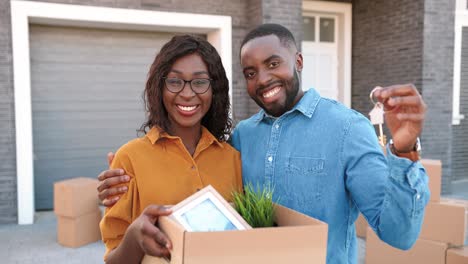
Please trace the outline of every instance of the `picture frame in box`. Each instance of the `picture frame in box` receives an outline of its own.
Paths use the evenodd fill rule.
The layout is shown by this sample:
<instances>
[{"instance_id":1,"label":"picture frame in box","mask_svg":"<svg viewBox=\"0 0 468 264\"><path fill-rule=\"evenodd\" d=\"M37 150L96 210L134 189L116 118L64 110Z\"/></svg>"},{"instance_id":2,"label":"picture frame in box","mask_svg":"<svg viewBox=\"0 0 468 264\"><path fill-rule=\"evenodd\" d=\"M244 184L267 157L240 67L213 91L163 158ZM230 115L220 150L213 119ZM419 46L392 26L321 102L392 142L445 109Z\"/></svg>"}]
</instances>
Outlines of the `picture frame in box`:
<instances>
[{"instance_id":1,"label":"picture frame in box","mask_svg":"<svg viewBox=\"0 0 468 264\"><path fill-rule=\"evenodd\" d=\"M175 220L189 232L225 231L234 230L247 230L252 228L229 203L210 185L208 186L197 192L176 205L172 207L172 211L171 218Z\"/></svg>"}]
</instances>

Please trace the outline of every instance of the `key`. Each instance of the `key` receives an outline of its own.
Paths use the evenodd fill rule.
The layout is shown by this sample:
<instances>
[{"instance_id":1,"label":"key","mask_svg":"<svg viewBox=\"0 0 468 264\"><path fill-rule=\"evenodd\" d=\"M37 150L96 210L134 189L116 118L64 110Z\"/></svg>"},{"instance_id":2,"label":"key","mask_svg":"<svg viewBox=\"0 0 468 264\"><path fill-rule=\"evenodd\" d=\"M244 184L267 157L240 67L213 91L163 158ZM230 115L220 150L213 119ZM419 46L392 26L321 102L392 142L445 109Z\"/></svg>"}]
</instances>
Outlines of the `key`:
<instances>
[{"instance_id":1,"label":"key","mask_svg":"<svg viewBox=\"0 0 468 264\"><path fill-rule=\"evenodd\" d=\"M379 129L379 141L381 145L381 146L385 146L386 142L386 138L383 132L384 115L384 108L382 103L378 102L376 102L374 106L374 107L369 114L371 123L374 125L378 125Z\"/></svg>"}]
</instances>

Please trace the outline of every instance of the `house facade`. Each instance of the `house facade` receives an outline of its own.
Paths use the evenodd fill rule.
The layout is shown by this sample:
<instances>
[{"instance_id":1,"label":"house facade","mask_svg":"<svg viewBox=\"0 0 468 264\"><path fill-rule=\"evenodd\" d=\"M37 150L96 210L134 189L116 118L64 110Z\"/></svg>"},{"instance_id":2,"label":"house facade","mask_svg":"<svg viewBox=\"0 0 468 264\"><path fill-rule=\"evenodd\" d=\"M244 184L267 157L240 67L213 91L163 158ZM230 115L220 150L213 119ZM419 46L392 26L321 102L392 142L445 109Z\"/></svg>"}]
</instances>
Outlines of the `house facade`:
<instances>
[{"instance_id":1,"label":"house facade","mask_svg":"<svg viewBox=\"0 0 468 264\"><path fill-rule=\"evenodd\" d=\"M335 1L221 0L166 0L76 0L32 1L0 0L0 223L33 223L35 210L50 209L52 205L52 185L54 181L80 176L94 177L107 166L105 155L134 137L144 118L141 96L147 71L159 48L175 34L190 33L206 37L219 51L231 82L232 115L235 121L243 120L259 110L247 94L239 63L239 49L243 36L256 25L269 22L283 24L294 33L305 60L302 81L304 91L314 86L323 96L335 99L367 115L372 107L368 97L372 87L403 83L415 83L429 107L422 137L423 157L443 160L443 193L451 193L453 182L467 180L468 156L465 128L468 123L462 116L468 109L467 74L468 30L467 0L398 0L394 1L372 0Z\"/></svg>"}]
</instances>

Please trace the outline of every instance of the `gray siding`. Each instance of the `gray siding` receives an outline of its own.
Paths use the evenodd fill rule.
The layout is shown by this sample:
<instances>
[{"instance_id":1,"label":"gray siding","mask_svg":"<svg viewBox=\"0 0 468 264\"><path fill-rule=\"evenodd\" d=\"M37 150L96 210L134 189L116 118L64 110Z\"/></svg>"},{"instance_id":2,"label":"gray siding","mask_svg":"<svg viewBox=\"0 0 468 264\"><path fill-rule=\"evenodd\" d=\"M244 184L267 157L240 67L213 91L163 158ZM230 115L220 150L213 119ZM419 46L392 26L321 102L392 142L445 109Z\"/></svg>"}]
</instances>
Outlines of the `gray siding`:
<instances>
[{"instance_id":1,"label":"gray siding","mask_svg":"<svg viewBox=\"0 0 468 264\"><path fill-rule=\"evenodd\" d=\"M424 19L423 74L423 81L422 86L424 98L428 106L427 116L422 136L423 152L424 157L442 160L443 167L442 188L442 192L446 194L451 192L452 166L452 127L451 123L452 113L453 60L454 26L454 19L455 1L447 0L442 1L438 0L426 0L424 3ZM453 143L457 144L460 142L454 141Z\"/></svg>"},{"instance_id":2,"label":"gray siding","mask_svg":"<svg viewBox=\"0 0 468 264\"><path fill-rule=\"evenodd\" d=\"M252 114L248 109L249 100L244 88L244 84L238 61L238 52L241 38L243 37L250 26L247 9L250 5L250 1L244 0L238 0L234 1L226 0L209 1L203 0L174 0L170 1L156 0L121 0L117 1L99 0L45 0L40 2L62 3L80 5L102 6L109 7L139 9L175 12L198 13L203 14L224 15L232 17L233 54L233 101L234 105L233 110L233 116L238 121L246 118ZM7 0L0 0L1 1L9 1Z\"/></svg>"},{"instance_id":3,"label":"gray siding","mask_svg":"<svg viewBox=\"0 0 468 264\"><path fill-rule=\"evenodd\" d=\"M462 47L461 70L460 77L461 75L460 86L460 112L465 115L465 119L461 120L460 125L453 127L452 172L452 181L468 179L468 172L467 168L468 164L468 93L468 28L464 27L462 34Z\"/></svg>"}]
</instances>

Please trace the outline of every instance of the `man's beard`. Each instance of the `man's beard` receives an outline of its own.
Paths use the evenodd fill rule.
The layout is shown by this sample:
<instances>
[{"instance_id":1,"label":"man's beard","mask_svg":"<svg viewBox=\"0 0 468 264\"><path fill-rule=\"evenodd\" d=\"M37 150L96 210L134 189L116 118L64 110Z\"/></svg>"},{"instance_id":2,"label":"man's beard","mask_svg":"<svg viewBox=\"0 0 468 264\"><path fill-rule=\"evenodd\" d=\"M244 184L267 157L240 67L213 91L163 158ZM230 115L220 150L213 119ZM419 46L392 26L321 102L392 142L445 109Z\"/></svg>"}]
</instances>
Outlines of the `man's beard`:
<instances>
[{"instance_id":1,"label":"man's beard","mask_svg":"<svg viewBox=\"0 0 468 264\"><path fill-rule=\"evenodd\" d=\"M281 80L282 85L282 89L284 89L286 94L286 98L283 105L281 101L271 105L270 109L266 108L266 106L257 97L253 98L256 103L269 115L276 117L280 116L294 107L294 103L300 88L300 80L296 70L293 70L293 77L288 80Z\"/></svg>"}]
</instances>

